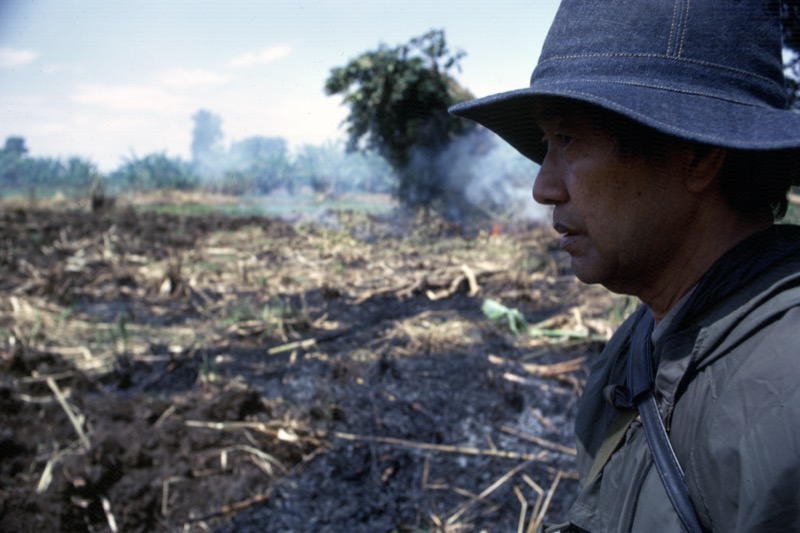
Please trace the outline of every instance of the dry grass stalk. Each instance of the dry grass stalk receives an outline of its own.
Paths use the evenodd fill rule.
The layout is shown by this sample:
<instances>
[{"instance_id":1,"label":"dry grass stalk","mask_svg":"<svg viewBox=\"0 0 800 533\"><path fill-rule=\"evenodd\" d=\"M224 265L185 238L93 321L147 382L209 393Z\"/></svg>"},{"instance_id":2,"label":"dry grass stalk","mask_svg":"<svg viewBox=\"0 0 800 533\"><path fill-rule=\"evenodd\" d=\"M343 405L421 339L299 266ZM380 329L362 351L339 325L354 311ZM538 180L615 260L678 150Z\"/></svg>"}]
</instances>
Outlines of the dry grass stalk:
<instances>
[{"instance_id":1,"label":"dry grass stalk","mask_svg":"<svg viewBox=\"0 0 800 533\"><path fill-rule=\"evenodd\" d=\"M577 452L575 448L564 446L558 443L549 441L540 437L528 434L508 426L503 426L499 429L505 433L510 434L533 443L539 446L571 455L575 456Z\"/></svg>"},{"instance_id":2,"label":"dry grass stalk","mask_svg":"<svg viewBox=\"0 0 800 533\"><path fill-rule=\"evenodd\" d=\"M25 384L45 382L49 379L57 380L71 378L76 375L76 371L68 371L44 375L38 375L38 371L34 371L33 375L23 378L19 378L19 383L23 383Z\"/></svg>"},{"instance_id":3,"label":"dry grass stalk","mask_svg":"<svg viewBox=\"0 0 800 533\"><path fill-rule=\"evenodd\" d=\"M520 503L521 508L520 513L517 530L518 533L524 533L525 521L527 514L528 503L518 486L514 484L513 488L514 492Z\"/></svg>"},{"instance_id":4,"label":"dry grass stalk","mask_svg":"<svg viewBox=\"0 0 800 533\"><path fill-rule=\"evenodd\" d=\"M327 434L335 438L346 440L372 442L387 444L422 450L465 455L474 455L495 457L507 459L527 461L526 463L533 461L543 461L547 456L549 452L544 451L534 454L521 453L502 450L483 449L474 447L464 447L452 445L443 445L412 441L398 438L362 435L340 432L331 432ZM325 431L318 434L325 435Z\"/></svg>"},{"instance_id":5,"label":"dry grass stalk","mask_svg":"<svg viewBox=\"0 0 800 533\"><path fill-rule=\"evenodd\" d=\"M109 528L112 533L118 533L118 529L114 515L111 508L111 504L109 500L104 496L102 496L101 499L102 506Z\"/></svg>"},{"instance_id":6,"label":"dry grass stalk","mask_svg":"<svg viewBox=\"0 0 800 533\"><path fill-rule=\"evenodd\" d=\"M477 497L466 502L459 507L446 521L447 524L452 524L458 521L465 512L466 512L476 503L483 500L500 487L519 472L528 466L533 460L528 460L514 467L481 492Z\"/></svg>"},{"instance_id":7,"label":"dry grass stalk","mask_svg":"<svg viewBox=\"0 0 800 533\"><path fill-rule=\"evenodd\" d=\"M488 355L487 360L491 363L497 365L502 365L520 368L529 374L538 377L558 380L567 383L572 386L573 391L578 390L582 387L581 380L570 374L582 369L584 364L588 358L585 356L578 357L564 362L548 364L519 363L494 355ZM539 386L538 383L526 377L510 372L505 372L502 377L509 381L526 385Z\"/></svg>"},{"instance_id":8,"label":"dry grass stalk","mask_svg":"<svg viewBox=\"0 0 800 533\"><path fill-rule=\"evenodd\" d=\"M169 508L170 489L172 484L176 482L186 480L187 478L180 476L171 476L162 479L162 487L161 510L161 515L164 517L168 517L170 513Z\"/></svg>"},{"instance_id":9,"label":"dry grass stalk","mask_svg":"<svg viewBox=\"0 0 800 533\"><path fill-rule=\"evenodd\" d=\"M289 470L280 461L270 454L251 446L243 445L231 445L219 451L220 455L220 463L223 471L227 469L227 453L231 451L242 451L252 456L254 463L269 476L274 476L273 466L277 467L283 475Z\"/></svg>"},{"instance_id":10,"label":"dry grass stalk","mask_svg":"<svg viewBox=\"0 0 800 533\"><path fill-rule=\"evenodd\" d=\"M468 286L468 295L472 297L476 296L480 291L480 287L477 281L477 277L471 268L463 263L460 268L462 274L454 277L447 288L436 291L429 289L426 292L426 296L431 300L438 300L449 297L456 293L461 285L466 281Z\"/></svg>"},{"instance_id":11,"label":"dry grass stalk","mask_svg":"<svg viewBox=\"0 0 800 533\"><path fill-rule=\"evenodd\" d=\"M190 523L196 523L205 521L216 517L228 515L236 513L254 505L265 502L272 497L273 493L272 486L264 492L250 498L225 505L209 513L196 517L191 518L187 521L187 525Z\"/></svg>"},{"instance_id":12,"label":"dry grass stalk","mask_svg":"<svg viewBox=\"0 0 800 533\"><path fill-rule=\"evenodd\" d=\"M423 491L427 490L428 486L428 482L430 470L430 457L426 456L424 459L422 476L421 483L421 490Z\"/></svg>"},{"instance_id":13,"label":"dry grass stalk","mask_svg":"<svg viewBox=\"0 0 800 533\"><path fill-rule=\"evenodd\" d=\"M543 521L548 509L553 496L562 477L563 473L559 470L556 474L554 480L549 489L543 501L542 501L541 496L537 499L537 503L535 507L526 533L534 533L538 531L542 525Z\"/></svg>"},{"instance_id":14,"label":"dry grass stalk","mask_svg":"<svg viewBox=\"0 0 800 533\"><path fill-rule=\"evenodd\" d=\"M520 477L522 478L524 482L530 486L538 496L542 496L545 492L543 488L530 477L527 473L523 472Z\"/></svg>"},{"instance_id":15,"label":"dry grass stalk","mask_svg":"<svg viewBox=\"0 0 800 533\"><path fill-rule=\"evenodd\" d=\"M273 347L267 350L268 355L273 355L284 352L299 349L307 349L316 345L316 339L311 338L292 342L284 344L279 346Z\"/></svg>"},{"instance_id":16,"label":"dry grass stalk","mask_svg":"<svg viewBox=\"0 0 800 533\"><path fill-rule=\"evenodd\" d=\"M74 347L64 346L50 346L46 349L50 352L65 356L77 355L81 355L86 360L90 360L94 357L90 349L86 346L78 346Z\"/></svg>"},{"instance_id":17,"label":"dry grass stalk","mask_svg":"<svg viewBox=\"0 0 800 533\"><path fill-rule=\"evenodd\" d=\"M524 363L521 365L524 370L533 375L546 378L551 377L561 377L566 374L577 371L582 369L584 364L588 360L588 356L581 356L564 362L549 364Z\"/></svg>"},{"instance_id":18,"label":"dry grass stalk","mask_svg":"<svg viewBox=\"0 0 800 533\"><path fill-rule=\"evenodd\" d=\"M73 409L68 403L64 395L53 378L47 378L46 382L48 386L54 394L60 405L68 417L79 438L81 444L85 451L89 451L91 448L91 444L88 437L83 430L81 421L77 417Z\"/></svg>"},{"instance_id":19,"label":"dry grass stalk","mask_svg":"<svg viewBox=\"0 0 800 533\"><path fill-rule=\"evenodd\" d=\"M164 410L154 424L154 427L160 427L170 416L176 412L177 408L175 404L171 404L168 408Z\"/></svg>"},{"instance_id":20,"label":"dry grass stalk","mask_svg":"<svg viewBox=\"0 0 800 533\"><path fill-rule=\"evenodd\" d=\"M503 379L511 382L533 387L549 394L556 394L568 396L574 396L581 391L581 381L571 376L564 376L557 378L561 381L571 384L572 388L568 389L560 387L555 387L544 383L538 382L529 378L507 372L502 375Z\"/></svg>"},{"instance_id":21,"label":"dry grass stalk","mask_svg":"<svg viewBox=\"0 0 800 533\"><path fill-rule=\"evenodd\" d=\"M319 446L323 443L315 436L310 435L311 430L299 431L304 434L298 434L297 428L286 427L283 423L274 423L270 424L262 422L215 422L192 420L185 420L185 426L192 427L210 429L221 431L253 430L263 434L269 435L279 441L287 443L296 443L301 441L309 443L315 446Z\"/></svg>"},{"instance_id":22,"label":"dry grass stalk","mask_svg":"<svg viewBox=\"0 0 800 533\"><path fill-rule=\"evenodd\" d=\"M62 457L71 453L75 453L73 447L72 447L61 450L56 449L49 458L39 479L36 490L37 495L45 492L51 484L53 477L53 470Z\"/></svg>"}]
</instances>

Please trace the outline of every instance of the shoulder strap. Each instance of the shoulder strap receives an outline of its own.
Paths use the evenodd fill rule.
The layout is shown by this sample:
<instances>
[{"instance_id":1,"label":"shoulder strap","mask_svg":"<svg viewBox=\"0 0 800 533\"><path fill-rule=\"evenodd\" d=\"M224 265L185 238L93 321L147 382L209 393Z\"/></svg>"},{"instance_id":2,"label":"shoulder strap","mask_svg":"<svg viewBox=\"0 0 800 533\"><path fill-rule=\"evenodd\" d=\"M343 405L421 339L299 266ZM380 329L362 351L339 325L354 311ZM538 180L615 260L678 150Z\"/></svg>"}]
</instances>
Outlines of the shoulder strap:
<instances>
[{"instance_id":1,"label":"shoulder strap","mask_svg":"<svg viewBox=\"0 0 800 533\"><path fill-rule=\"evenodd\" d=\"M637 410L626 410L618 412L608 429L606 437L597 453L584 483L586 485L595 480L623 439L629 426L638 415Z\"/></svg>"},{"instance_id":2,"label":"shoulder strap","mask_svg":"<svg viewBox=\"0 0 800 533\"><path fill-rule=\"evenodd\" d=\"M596 479L620 444L633 420L640 415L654 463L670 500L682 523L689 533L701 533L703 530L695 511L684 478L684 473L675 455L657 408L655 400L651 392L638 406L639 410L629 410L621 411L617 414L607 432L606 437L597 453L583 485L588 485Z\"/></svg>"},{"instance_id":3,"label":"shoulder strap","mask_svg":"<svg viewBox=\"0 0 800 533\"><path fill-rule=\"evenodd\" d=\"M638 409L652 458L667 494L685 529L691 533L699 533L703 531L693 505L685 480L684 473L675 454L659 412L653 392L655 371L653 367L651 334L654 324L651 316L648 312L646 319L636 324L632 332L628 363L628 388L630 392L630 398Z\"/></svg>"},{"instance_id":4,"label":"shoulder strap","mask_svg":"<svg viewBox=\"0 0 800 533\"><path fill-rule=\"evenodd\" d=\"M686 530L691 533L701 533L703 530L696 513L684 477L684 473L674 452L657 408L656 401L651 391L643 400L639 402L638 407L650 451L657 470L670 500Z\"/></svg>"}]
</instances>

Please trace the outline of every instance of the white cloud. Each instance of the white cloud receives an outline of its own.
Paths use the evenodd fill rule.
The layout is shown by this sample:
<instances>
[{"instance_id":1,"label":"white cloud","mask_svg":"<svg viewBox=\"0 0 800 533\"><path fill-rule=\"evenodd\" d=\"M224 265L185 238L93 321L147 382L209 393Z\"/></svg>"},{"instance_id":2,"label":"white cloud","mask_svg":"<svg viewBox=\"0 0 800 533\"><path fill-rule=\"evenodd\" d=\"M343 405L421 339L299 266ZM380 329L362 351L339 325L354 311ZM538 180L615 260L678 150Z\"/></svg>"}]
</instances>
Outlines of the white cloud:
<instances>
[{"instance_id":1,"label":"white cloud","mask_svg":"<svg viewBox=\"0 0 800 533\"><path fill-rule=\"evenodd\" d=\"M117 111L145 111L168 112L181 111L182 100L174 94L156 87L144 85L114 85L92 84L79 84L72 96L73 101L85 104L91 104Z\"/></svg>"},{"instance_id":2,"label":"white cloud","mask_svg":"<svg viewBox=\"0 0 800 533\"><path fill-rule=\"evenodd\" d=\"M231 80L231 76L227 74L222 74L211 70L201 69L188 69L179 67L174 69L162 72L159 77L165 86L177 86L181 87L194 86L218 85L227 83Z\"/></svg>"},{"instance_id":3,"label":"white cloud","mask_svg":"<svg viewBox=\"0 0 800 533\"><path fill-rule=\"evenodd\" d=\"M234 58L229 62L229 66L233 68L248 68L256 65L269 63L287 56L292 52L292 48L288 45L277 45L268 47L256 52L249 52L238 56Z\"/></svg>"},{"instance_id":4,"label":"white cloud","mask_svg":"<svg viewBox=\"0 0 800 533\"><path fill-rule=\"evenodd\" d=\"M0 68L13 68L30 64L38 58L39 54L31 50L26 50L3 47L4 48L0 48Z\"/></svg>"}]
</instances>

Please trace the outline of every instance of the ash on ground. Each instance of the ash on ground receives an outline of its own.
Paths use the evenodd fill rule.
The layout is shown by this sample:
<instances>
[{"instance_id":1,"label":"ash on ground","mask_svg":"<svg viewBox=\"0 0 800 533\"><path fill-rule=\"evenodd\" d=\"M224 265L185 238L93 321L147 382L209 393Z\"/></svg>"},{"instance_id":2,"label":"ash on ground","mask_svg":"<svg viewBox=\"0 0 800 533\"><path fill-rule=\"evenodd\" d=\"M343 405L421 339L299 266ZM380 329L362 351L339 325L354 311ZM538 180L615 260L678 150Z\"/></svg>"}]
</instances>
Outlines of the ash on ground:
<instances>
[{"instance_id":1,"label":"ash on ground","mask_svg":"<svg viewBox=\"0 0 800 533\"><path fill-rule=\"evenodd\" d=\"M7 531L253 531L296 532L527 531L542 519L560 521L577 488L572 430L576 401L590 365L618 317L619 302L603 291L578 285L552 248L553 234L533 224L500 233L492 229L468 236L422 230L403 238L359 238L379 220L352 216L338 228L297 227L273 219L144 215L122 208L92 216L78 211L1 209L0 354L0 529ZM521 333L513 315L490 321L481 305L488 299L499 301L547 334Z\"/></svg>"}]
</instances>

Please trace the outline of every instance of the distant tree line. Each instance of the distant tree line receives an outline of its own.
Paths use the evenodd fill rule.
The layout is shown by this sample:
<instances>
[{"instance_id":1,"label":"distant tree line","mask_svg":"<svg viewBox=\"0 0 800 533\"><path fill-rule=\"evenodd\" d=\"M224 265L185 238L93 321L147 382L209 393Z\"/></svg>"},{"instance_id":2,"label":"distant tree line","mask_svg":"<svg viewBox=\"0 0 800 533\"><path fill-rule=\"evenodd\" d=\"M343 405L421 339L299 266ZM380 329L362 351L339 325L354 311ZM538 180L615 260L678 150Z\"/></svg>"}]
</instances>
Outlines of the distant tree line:
<instances>
[{"instance_id":1,"label":"distant tree line","mask_svg":"<svg viewBox=\"0 0 800 533\"><path fill-rule=\"evenodd\" d=\"M58 191L67 194L85 194L94 186L102 185L105 191L113 194L163 189L204 190L236 195L267 194L281 188L292 194L303 192L329 196L358 192L392 193L396 181L392 170L382 158L374 154L347 154L343 147L332 142L322 145L305 145L292 154L285 139L278 137L254 137L234 142L226 149L222 144L221 119L207 110L200 110L193 118L195 122L191 160L170 156L163 152L138 156L134 154L125 158L119 167L103 175L96 165L87 159L76 157L67 158L31 157L24 137L9 137L0 151L0 195L44 196ZM209 126L218 129L208 138Z\"/></svg>"},{"instance_id":2,"label":"distant tree line","mask_svg":"<svg viewBox=\"0 0 800 533\"><path fill-rule=\"evenodd\" d=\"M396 185L396 180L392 170L385 160L377 154L347 153L341 146L331 142L321 145L308 144L301 147L294 154L290 153L286 140L280 137L252 137L233 142L225 150L221 118L206 110L200 110L193 117L194 124L191 149L192 157L192 169L200 183L224 193L235 194L267 194L277 189L283 189L292 195L304 188L315 193L335 196L359 191L382 193L391 193Z\"/></svg>"},{"instance_id":3,"label":"distant tree line","mask_svg":"<svg viewBox=\"0 0 800 533\"><path fill-rule=\"evenodd\" d=\"M92 185L99 175L96 165L85 159L78 157L72 157L65 159L47 157L33 158L28 156L28 149L23 137L8 137L3 147L0 151L0 190L7 194L17 194L28 195L37 189L50 189L54 188L84 190Z\"/></svg>"}]
</instances>

